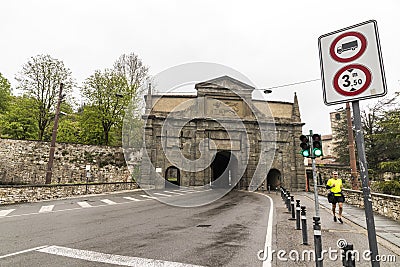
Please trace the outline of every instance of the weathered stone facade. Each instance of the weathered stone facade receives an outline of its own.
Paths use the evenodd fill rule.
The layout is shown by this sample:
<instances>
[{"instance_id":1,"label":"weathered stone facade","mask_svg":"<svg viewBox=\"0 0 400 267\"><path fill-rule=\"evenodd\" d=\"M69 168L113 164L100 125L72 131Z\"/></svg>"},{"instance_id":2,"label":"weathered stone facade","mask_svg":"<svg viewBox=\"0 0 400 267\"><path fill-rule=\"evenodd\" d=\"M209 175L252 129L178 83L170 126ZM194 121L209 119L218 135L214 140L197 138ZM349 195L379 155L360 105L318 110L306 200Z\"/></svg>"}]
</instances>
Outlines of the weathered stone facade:
<instances>
[{"instance_id":1,"label":"weathered stone facade","mask_svg":"<svg viewBox=\"0 0 400 267\"><path fill-rule=\"evenodd\" d=\"M173 181L175 185L190 186L201 186L216 182L216 177L226 177L224 183L229 184L238 182L236 188L251 189L253 176L264 181L263 186L275 187L282 183L292 190L305 189L305 179L304 160L298 152L300 142L297 138L302 134L302 124L296 94L293 103L255 100L251 98L252 91L256 88L224 75L223 77L196 84L197 95L193 96L171 95L153 95L149 92L146 99L145 152L142 163L142 172L140 184L163 189L167 184L164 180ZM207 168L196 170L197 165L202 165L212 157L212 162ZM184 163L186 159L193 164L185 168L175 167ZM168 155L169 149L178 153ZM154 178L158 175L163 176L162 180ZM177 157L180 152L185 158ZM209 153L204 157L203 153ZM169 128L164 125L169 124Z\"/></svg>"},{"instance_id":2,"label":"weathered stone facade","mask_svg":"<svg viewBox=\"0 0 400 267\"><path fill-rule=\"evenodd\" d=\"M0 204L9 204L29 202L36 202L45 200L65 198L75 196L91 194L98 194L108 192L127 190L131 190L137 188L136 183L132 182L115 182L111 183L102 183L80 184L58 184L34 186L32 185L22 185L4 186L0 187Z\"/></svg>"},{"instance_id":3,"label":"weathered stone facade","mask_svg":"<svg viewBox=\"0 0 400 267\"><path fill-rule=\"evenodd\" d=\"M86 182L86 165L91 165L89 182L103 182L126 181L130 181L130 174L126 166L122 148L118 147L96 146L73 144L57 143L55 151L52 180L52 183L65 183ZM8 183L19 184L44 184L50 147L48 142L30 141L4 139L0 139L0 181L4 184ZM139 165L140 159L138 153L137 158L132 161Z\"/></svg>"}]
</instances>

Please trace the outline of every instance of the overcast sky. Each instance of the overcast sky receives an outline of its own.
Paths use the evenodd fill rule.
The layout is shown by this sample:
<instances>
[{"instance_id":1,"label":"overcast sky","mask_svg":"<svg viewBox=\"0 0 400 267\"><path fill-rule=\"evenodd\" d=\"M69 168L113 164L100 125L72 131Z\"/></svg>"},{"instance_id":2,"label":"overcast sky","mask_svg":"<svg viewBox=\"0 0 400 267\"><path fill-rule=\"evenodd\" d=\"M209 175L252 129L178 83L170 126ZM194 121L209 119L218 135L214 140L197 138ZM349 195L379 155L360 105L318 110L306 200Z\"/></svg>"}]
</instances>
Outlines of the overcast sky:
<instances>
[{"instance_id":1,"label":"overcast sky","mask_svg":"<svg viewBox=\"0 0 400 267\"><path fill-rule=\"evenodd\" d=\"M400 2L395 0L309 1L288 0L270 1L236 1L148 0L89 0L44 0L38 1L15 0L3 1L0 19L1 46L0 53L0 72L16 87L15 75L32 55L47 54L64 61L79 85L96 70L110 67L121 54L135 52L150 69L150 74L154 75L166 69L183 63L198 62L211 62L225 65L245 75L259 88L273 87L320 78L318 39L320 35L372 19L377 20L378 24L389 95L400 90ZM273 89L267 99L292 102L294 91L298 94L302 120L306 123L303 132L310 130L324 134L330 134L329 113L342 106L325 106L323 102L321 80L303 84Z\"/></svg>"}]
</instances>

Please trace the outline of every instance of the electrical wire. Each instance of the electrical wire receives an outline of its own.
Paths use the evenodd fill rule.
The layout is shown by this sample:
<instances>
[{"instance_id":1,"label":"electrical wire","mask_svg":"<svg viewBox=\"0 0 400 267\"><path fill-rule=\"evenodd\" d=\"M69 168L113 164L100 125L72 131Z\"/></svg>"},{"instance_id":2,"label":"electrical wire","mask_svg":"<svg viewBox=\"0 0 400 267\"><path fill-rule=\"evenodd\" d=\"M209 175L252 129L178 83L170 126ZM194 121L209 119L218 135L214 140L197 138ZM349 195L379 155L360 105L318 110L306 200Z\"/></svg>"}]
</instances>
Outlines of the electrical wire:
<instances>
[{"instance_id":1,"label":"electrical wire","mask_svg":"<svg viewBox=\"0 0 400 267\"><path fill-rule=\"evenodd\" d=\"M265 90L274 89L278 88L291 86L301 84L312 82L319 81L322 79L313 79L311 80L304 81L292 83L291 84L287 84L276 86L260 89L255 89L258 90Z\"/></svg>"}]
</instances>

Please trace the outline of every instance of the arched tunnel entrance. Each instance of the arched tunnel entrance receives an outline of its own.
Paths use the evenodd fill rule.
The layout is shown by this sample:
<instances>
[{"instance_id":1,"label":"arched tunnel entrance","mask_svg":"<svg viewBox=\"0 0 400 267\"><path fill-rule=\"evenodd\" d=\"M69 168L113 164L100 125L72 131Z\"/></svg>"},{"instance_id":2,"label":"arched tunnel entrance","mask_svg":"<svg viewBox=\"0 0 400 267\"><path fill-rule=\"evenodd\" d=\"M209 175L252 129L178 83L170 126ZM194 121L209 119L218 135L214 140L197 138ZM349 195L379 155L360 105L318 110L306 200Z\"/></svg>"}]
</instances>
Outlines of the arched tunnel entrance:
<instances>
[{"instance_id":1,"label":"arched tunnel entrance","mask_svg":"<svg viewBox=\"0 0 400 267\"><path fill-rule=\"evenodd\" d=\"M179 187L180 185L180 173L179 169L174 166L168 167L165 173L165 186L166 188L173 187Z\"/></svg>"},{"instance_id":2,"label":"arched tunnel entrance","mask_svg":"<svg viewBox=\"0 0 400 267\"><path fill-rule=\"evenodd\" d=\"M272 169L268 172L266 184L267 188L266 188L267 190L269 185L270 187L271 188L269 189L274 190L280 185L281 181L281 172L278 170L276 169Z\"/></svg>"},{"instance_id":3,"label":"arched tunnel entrance","mask_svg":"<svg viewBox=\"0 0 400 267\"><path fill-rule=\"evenodd\" d=\"M211 186L218 188L227 188L236 183L238 178L237 175L237 160L235 156L229 151L219 151L216 155L211 165L212 174L211 181Z\"/></svg>"}]
</instances>

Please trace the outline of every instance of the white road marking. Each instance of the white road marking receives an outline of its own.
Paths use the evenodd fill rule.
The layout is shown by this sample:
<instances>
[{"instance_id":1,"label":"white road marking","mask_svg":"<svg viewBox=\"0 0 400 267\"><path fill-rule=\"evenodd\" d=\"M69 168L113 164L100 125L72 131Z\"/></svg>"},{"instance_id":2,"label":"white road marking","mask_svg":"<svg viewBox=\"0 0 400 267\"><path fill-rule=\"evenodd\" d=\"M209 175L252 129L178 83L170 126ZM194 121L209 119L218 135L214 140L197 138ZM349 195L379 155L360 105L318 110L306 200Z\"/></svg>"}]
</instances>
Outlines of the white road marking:
<instances>
[{"instance_id":1,"label":"white road marking","mask_svg":"<svg viewBox=\"0 0 400 267\"><path fill-rule=\"evenodd\" d=\"M104 200L100 200L103 202L110 205L117 204L117 203L108 199L102 199Z\"/></svg>"},{"instance_id":2,"label":"white road marking","mask_svg":"<svg viewBox=\"0 0 400 267\"><path fill-rule=\"evenodd\" d=\"M88 208L93 206L91 205L85 201L81 201L83 202L77 202L77 204L83 208Z\"/></svg>"},{"instance_id":3,"label":"white road marking","mask_svg":"<svg viewBox=\"0 0 400 267\"><path fill-rule=\"evenodd\" d=\"M183 190L172 190L176 192L188 193L192 193L193 192L189 190L185 190L181 189Z\"/></svg>"},{"instance_id":4,"label":"white road marking","mask_svg":"<svg viewBox=\"0 0 400 267\"><path fill-rule=\"evenodd\" d=\"M112 264L124 266L151 267L149 266L180 267L200 267L202 266L182 263L151 259L118 255L108 254L93 251L74 249L65 247L57 246L51 246L36 250L43 253L44 253L85 260L93 262L99 262L108 264Z\"/></svg>"},{"instance_id":5,"label":"white road marking","mask_svg":"<svg viewBox=\"0 0 400 267\"><path fill-rule=\"evenodd\" d=\"M53 210L54 206L55 205L49 205L45 206L42 206L39 211L39 213L51 212Z\"/></svg>"},{"instance_id":6,"label":"white road marking","mask_svg":"<svg viewBox=\"0 0 400 267\"><path fill-rule=\"evenodd\" d=\"M141 200L131 197L122 197L125 199L133 201L141 201Z\"/></svg>"},{"instance_id":7,"label":"white road marking","mask_svg":"<svg viewBox=\"0 0 400 267\"><path fill-rule=\"evenodd\" d=\"M14 211L16 209L10 209L6 210L1 210L0 213L0 217L6 216L10 213Z\"/></svg>"},{"instance_id":8,"label":"white road marking","mask_svg":"<svg viewBox=\"0 0 400 267\"><path fill-rule=\"evenodd\" d=\"M167 197L171 197L171 195L164 194L160 193L153 193L153 194Z\"/></svg>"},{"instance_id":9,"label":"white road marking","mask_svg":"<svg viewBox=\"0 0 400 267\"><path fill-rule=\"evenodd\" d=\"M38 250L43 248L48 247L47 244L46 246L42 246L29 249L28 249L21 251L13 253L8 254L6 255L0 256L0 260L1 259L9 257L20 254L32 251Z\"/></svg>"},{"instance_id":10,"label":"white road marking","mask_svg":"<svg viewBox=\"0 0 400 267\"><path fill-rule=\"evenodd\" d=\"M166 193L180 195L186 195L184 194L175 192L169 191L163 191Z\"/></svg>"},{"instance_id":11,"label":"white road marking","mask_svg":"<svg viewBox=\"0 0 400 267\"><path fill-rule=\"evenodd\" d=\"M272 235L273 215L273 210L274 212L273 202L272 198L266 195L262 194L260 194L266 196L270 201L270 206L269 210L268 223L266 237L265 245L264 249L264 253L267 252L268 254L267 258L264 262L263 260L263 267L271 267L272 265Z\"/></svg>"},{"instance_id":12,"label":"white road marking","mask_svg":"<svg viewBox=\"0 0 400 267\"><path fill-rule=\"evenodd\" d=\"M141 197L152 199L157 199L157 197L154 197L146 195L141 195Z\"/></svg>"}]
</instances>

